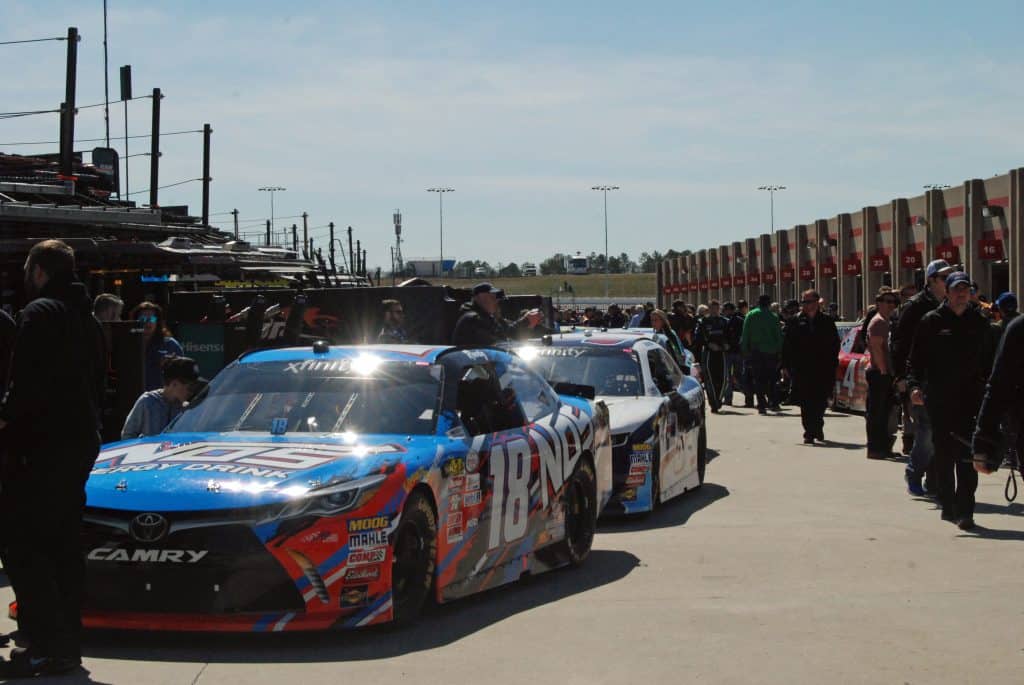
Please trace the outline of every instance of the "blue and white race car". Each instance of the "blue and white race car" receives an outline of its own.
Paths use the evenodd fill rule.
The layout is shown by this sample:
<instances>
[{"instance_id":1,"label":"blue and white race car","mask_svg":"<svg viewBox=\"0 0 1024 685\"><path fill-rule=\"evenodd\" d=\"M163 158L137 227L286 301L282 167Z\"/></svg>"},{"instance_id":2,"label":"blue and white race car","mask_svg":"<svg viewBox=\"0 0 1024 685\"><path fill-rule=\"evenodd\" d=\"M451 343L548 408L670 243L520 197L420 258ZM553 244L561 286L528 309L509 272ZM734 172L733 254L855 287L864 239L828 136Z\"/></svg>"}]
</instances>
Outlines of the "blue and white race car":
<instances>
[{"instance_id":1,"label":"blue and white race car","mask_svg":"<svg viewBox=\"0 0 1024 685\"><path fill-rule=\"evenodd\" d=\"M652 338L635 332L584 329L570 334L557 334L516 347L516 352L534 369L554 385L566 383L593 387L596 397L607 405L610 411L613 449L614 492L604 513L637 513L651 511L661 502L698 487L703 483L707 458L707 440L704 393L700 382L680 369L667 350Z\"/></svg>"},{"instance_id":2,"label":"blue and white race car","mask_svg":"<svg viewBox=\"0 0 1024 685\"><path fill-rule=\"evenodd\" d=\"M105 445L88 480L83 536L88 569L83 618L87 627L203 631L278 631L357 627L413 619L428 597L444 602L517 580L520 575L583 562L590 549L598 514L612 493L612 463L608 411L603 403L558 393L517 357L501 350L411 346L335 347L319 343L312 347L262 351L246 355L216 376L205 393L161 435Z\"/></svg>"}]
</instances>

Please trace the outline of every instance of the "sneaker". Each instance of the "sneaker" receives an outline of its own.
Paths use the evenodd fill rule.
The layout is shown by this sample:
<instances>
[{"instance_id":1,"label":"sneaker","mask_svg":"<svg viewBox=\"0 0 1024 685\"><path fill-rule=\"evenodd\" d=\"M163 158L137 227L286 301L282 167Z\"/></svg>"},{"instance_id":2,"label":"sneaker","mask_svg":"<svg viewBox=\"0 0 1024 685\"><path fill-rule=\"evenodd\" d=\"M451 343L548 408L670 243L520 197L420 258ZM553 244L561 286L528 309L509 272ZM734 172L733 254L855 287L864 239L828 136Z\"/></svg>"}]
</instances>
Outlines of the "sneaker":
<instances>
[{"instance_id":1,"label":"sneaker","mask_svg":"<svg viewBox=\"0 0 1024 685\"><path fill-rule=\"evenodd\" d=\"M810 436L805 436L803 439L803 443L813 445L814 443L814 437Z\"/></svg>"},{"instance_id":2,"label":"sneaker","mask_svg":"<svg viewBox=\"0 0 1024 685\"><path fill-rule=\"evenodd\" d=\"M820 431L813 436L817 441L824 442L826 441L823 431Z\"/></svg>"},{"instance_id":3,"label":"sneaker","mask_svg":"<svg viewBox=\"0 0 1024 685\"><path fill-rule=\"evenodd\" d=\"M957 518L952 511L943 510L941 514L941 519L944 521L954 522L958 522Z\"/></svg>"},{"instance_id":4,"label":"sneaker","mask_svg":"<svg viewBox=\"0 0 1024 685\"><path fill-rule=\"evenodd\" d=\"M872 460L885 460L887 455L883 453L869 450L867 453L867 459Z\"/></svg>"},{"instance_id":5,"label":"sneaker","mask_svg":"<svg viewBox=\"0 0 1024 685\"><path fill-rule=\"evenodd\" d=\"M0 678L32 678L43 675L55 675L69 672L81 666L81 659L69 657L30 657L27 653L15 654L10 661L0 662Z\"/></svg>"},{"instance_id":6,"label":"sneaker","mask_svg":"<svg viewBox=\"0 0 1024 685\"><path fill-rule=\"evenodd\" d=\"M927 494L921 484L920 478L915 475L907 471L904 471L904 476L907 486L907 490L910 495L917 497L923 497Z\"/></svg>"},{"instance_id":7,"label":"sneaker","mask_svg":"<svg viewBox=\"0 0 1024 685\"><path fill-rule=\"evenodd\" d=\"M766 415L767 413L767 409L765 408L758 408L758 414L762 415Z\"/></svg>"},{"instance_id":8,"label":"sneaker","mask_svg":"<svg viewBox=\"0 0 1024 685\"><path fill-rule=\"evenodd\" d=\"M771 405L770 409L774 412L781 412L782 408L780 404L776 403L772 405Z\"/></svg>"},{"instance_id":9,"label":"sneaker","mask_svg":"<svg viewBox=\"0 0 1024 685\"><path fill-rule=\"evenodd\" d=\"M965 531L969 531L975 528L975 523L972 517L964 517L957 520L957 525L959 529Z\"/></svg>"}]
</instances>

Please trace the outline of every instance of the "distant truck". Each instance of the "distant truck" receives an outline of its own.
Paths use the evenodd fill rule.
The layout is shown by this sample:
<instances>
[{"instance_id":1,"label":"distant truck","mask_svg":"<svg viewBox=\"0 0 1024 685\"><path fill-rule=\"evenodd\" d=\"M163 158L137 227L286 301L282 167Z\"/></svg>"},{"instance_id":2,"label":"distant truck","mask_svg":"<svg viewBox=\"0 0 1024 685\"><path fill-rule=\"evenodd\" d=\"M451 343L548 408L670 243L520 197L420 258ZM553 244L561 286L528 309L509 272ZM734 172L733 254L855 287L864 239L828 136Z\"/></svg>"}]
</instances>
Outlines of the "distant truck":
<instances>
[{"instance_id":1,"label":"distant truck","mask_svg":"<svg viewBox=\"0 0 1024 685\"><path fill-rule=\"evenodd\" d=\"M488 276L488 272L486 268L481 266L479 266L474 268L474 276L479 277L484 277Z\"/></svg>"},{"instance_id":2,"label":"distant truck","mask_svg":"<svg viewBox=\"0 0 1024 685\"><path fill-rule=\"evenodd\" d=\"M565 257L565 269L567 274L585 275L589 273L589 259L578 252L573 255Z\"/></svg>"},{"instance_id":3,"label":"distant truck","mask_svg":"<svg viewBox=\"0 0 1024 685\"><path fill-rule=\"evenodd\" d=\"M538 275L538 270L535 264L529 263L523 263L521 269L521 273L523 277L534 277Z\"/></svg>"}]
</instances>

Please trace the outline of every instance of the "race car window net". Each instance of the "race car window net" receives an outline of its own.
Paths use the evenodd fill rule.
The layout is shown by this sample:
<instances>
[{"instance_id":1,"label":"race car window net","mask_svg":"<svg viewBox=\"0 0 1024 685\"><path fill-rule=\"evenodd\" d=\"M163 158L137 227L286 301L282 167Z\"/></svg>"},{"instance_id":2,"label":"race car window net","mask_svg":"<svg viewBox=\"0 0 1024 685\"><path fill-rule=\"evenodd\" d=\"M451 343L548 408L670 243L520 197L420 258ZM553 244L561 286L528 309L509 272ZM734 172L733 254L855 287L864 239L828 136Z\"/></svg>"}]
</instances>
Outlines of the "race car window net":
<instances>
[{"instance_id":1,"label":"race car window net","mask_svg":"<svg viewBox=\"0 0 1024 685\"><path fill-rule=\"evenodd\" d=\"M585 348L552 347L548 350L567 350L565 354L549 354L543 351L529 361L529 366L550 383L568 383L593 386L597 395L612 396L636 396L642 394L641 370L635 354L624 354L622 350L592 350Z\"/></svg>"},{"instance_id":2,"label":"race car window net","mask_svg":"<svg viewBox=\"0 0 1024 685\"><path fill-rule=\"evenodd\" d=\"M218 375L201 401L189 408L167 429L168 433L205 432L250 432L270 434L275 419L285 419L287 433L333 433L426 435L434 432L441 385L441 367L398 363L384 363L371 375L363 376L317 371L297 371L294 364L286 362L241 363L228 368Z\"/></svg>"}]
</instances>

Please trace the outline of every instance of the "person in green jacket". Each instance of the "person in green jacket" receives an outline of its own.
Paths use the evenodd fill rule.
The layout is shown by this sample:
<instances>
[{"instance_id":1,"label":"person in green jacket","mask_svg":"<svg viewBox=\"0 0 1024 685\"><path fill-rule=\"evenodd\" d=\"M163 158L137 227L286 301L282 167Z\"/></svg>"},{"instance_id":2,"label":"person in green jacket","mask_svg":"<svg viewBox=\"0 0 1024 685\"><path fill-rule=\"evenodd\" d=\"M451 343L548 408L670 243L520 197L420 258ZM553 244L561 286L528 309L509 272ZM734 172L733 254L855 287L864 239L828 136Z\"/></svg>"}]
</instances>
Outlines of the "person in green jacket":
<instances>
[{"instance_id":1,"label":"person in green jacket","mask_svg":"<svg viewBox=\"0 0 1024 685\"><path fill-rule=\"evenodd\" d=\"M774 392L775 381L778 375L779 357L783 341L779 317L770 310L771 300L770 295L760 295L757 306L745 316L741 337L741 351L753 370L758 412L766 415L768 407L777 412L781 410Z\"/></svg>"}]
</instances>

